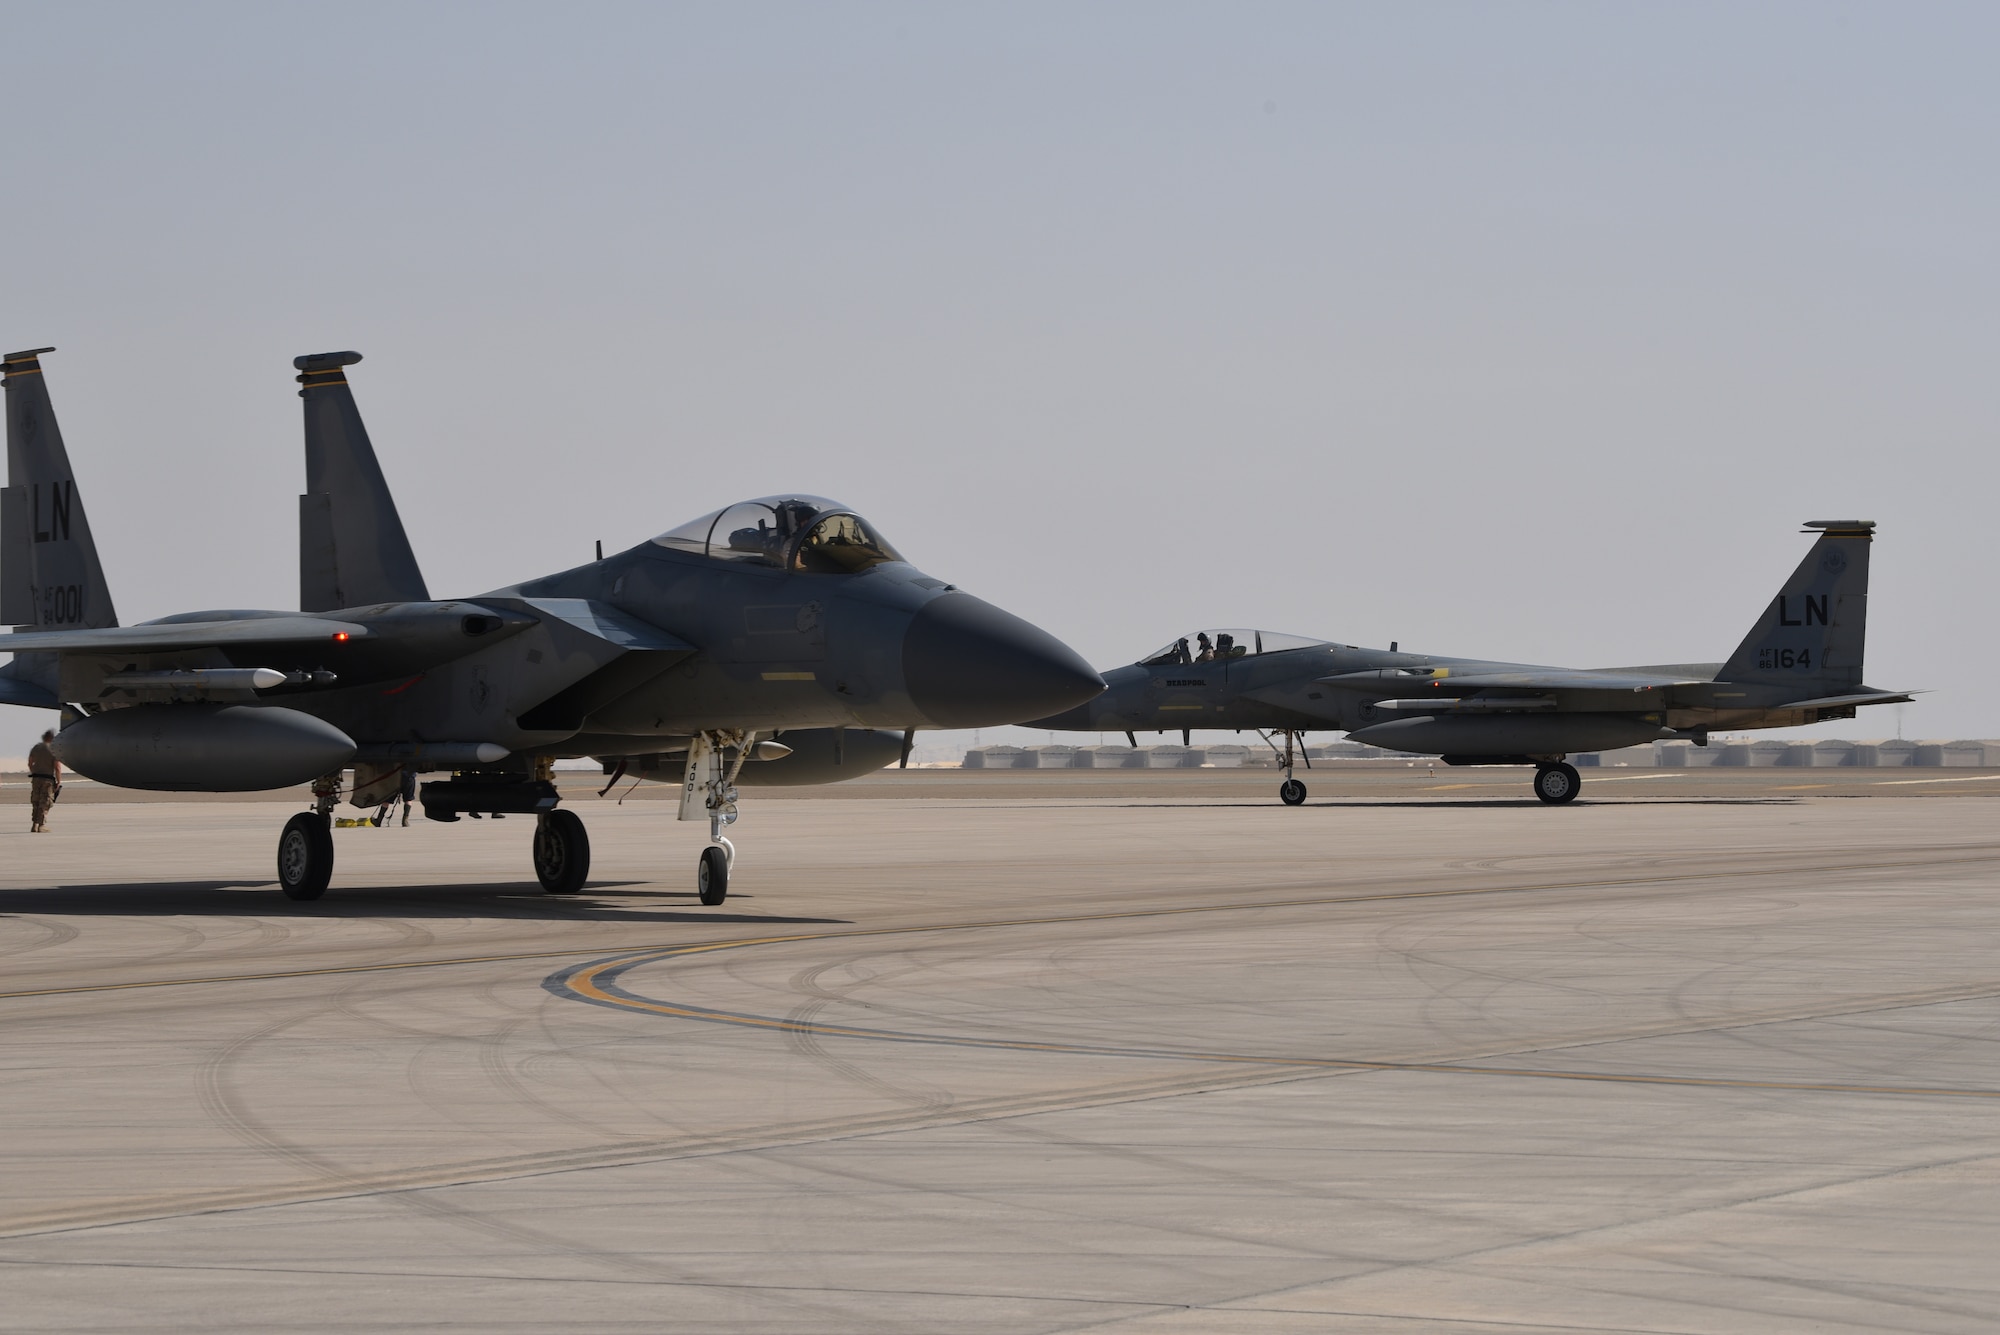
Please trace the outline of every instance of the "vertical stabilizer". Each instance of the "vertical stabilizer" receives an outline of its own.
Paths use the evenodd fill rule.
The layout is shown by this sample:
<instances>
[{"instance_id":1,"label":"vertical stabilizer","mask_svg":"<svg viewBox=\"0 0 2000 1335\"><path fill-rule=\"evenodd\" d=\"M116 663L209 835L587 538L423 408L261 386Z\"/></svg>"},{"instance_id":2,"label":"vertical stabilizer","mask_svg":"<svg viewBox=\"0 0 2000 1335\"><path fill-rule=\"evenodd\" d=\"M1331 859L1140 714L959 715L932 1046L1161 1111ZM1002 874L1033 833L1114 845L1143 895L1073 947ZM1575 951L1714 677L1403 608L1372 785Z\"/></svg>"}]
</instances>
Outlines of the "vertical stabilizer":
<instances>
[{"instance_id":1,"label":"vertical stabilizer","mask_svg":"<svg viewBox=\"0 0 2000 1335\"><path fill-rule=\"evenodd\" d=\"M43 375L39 356L55 349L43 348L5 355L4 368L8 484L0 494L0 623L36 628L104 628L118 623Z\"/></svg>"},{"instance_id":2,"label":"vertical stabilizer","mask_svg":"<svg viewBox=\"0 0 2000 1335\"><path fill-rule=\"evenodd\" d=\"M383 602L427 601L428 592L343 370L363 358L350 351L296 357L304 411L307 486L300 500L300 564L301 610L316 612Z\"/></svg>"},{"instance_id":3,"label":"vertical stabilizer","mask_svg":"<svg viewBox=\"0 0 2000 1335\"><path fill-rule=\"evenodd\" d=\"M1869 563L1874 521L1813 521L1804 526L1820 536L1719 674L1718 680L1793 685L1817 694L1827 694L1862 683Z\"/></svg>"}]
</instances>

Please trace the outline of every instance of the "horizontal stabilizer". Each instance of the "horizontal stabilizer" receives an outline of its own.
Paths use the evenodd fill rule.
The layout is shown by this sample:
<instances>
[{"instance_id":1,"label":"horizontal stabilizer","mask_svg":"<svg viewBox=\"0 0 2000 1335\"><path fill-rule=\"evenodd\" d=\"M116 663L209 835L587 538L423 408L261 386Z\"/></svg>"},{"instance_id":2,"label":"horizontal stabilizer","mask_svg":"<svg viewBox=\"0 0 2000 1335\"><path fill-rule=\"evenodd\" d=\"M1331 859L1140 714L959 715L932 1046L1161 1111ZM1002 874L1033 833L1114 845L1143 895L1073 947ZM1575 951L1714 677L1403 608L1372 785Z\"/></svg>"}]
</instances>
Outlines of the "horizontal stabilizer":
<instances>
[{"instance_id":1,"label":"horizontal stabilizer","mask_svg":"<svg viewBox=\"0 0 2000 1335\"><path fill-rule=\"evenodd\" d=\"M531 598L523 601L538 612L562 621L611 644L627 650L687 654L695 653L697 647L658 627L608 605L585 599Z\"/></svg>"},{"instance_id":2,"label":"horizontal stabilizer","mask_svg":"<svg viewBox=\"0 0 2000 1335\"><path fill-rule=\"evenodd\" d=\"M1864 692L1838 696L1824 697L1786 703L1774 707L1781 710L1827 709L1873 705L1911 702L1915 692Z\"/></svg>"},{"instance_id":3,"label":"horizontal stabilizer","mask_svg":"<svg viewBox=\"0 0 2000 1335\"><path fill-rule=\"evenodd\" d=\"M54 693L34 683L0 673L0 704L14 705L33 708L60 709L63 703Z\"/></svg>"},{"instance_id":4,"label":"horizontal stabilizer","mask_svg":"<svg viewBox=\"0 0 2000 1335\"><path fill-rule=\"evenodd\" d=\"M363 640L371 635L369 628L360 624L317 617L265 617L204 622L175 622L81 630L18 632L0 636L0 653L42 651L121 653L168 652L198 648L264 644L295 644L337 640Z\"/></svg>"}]
</instances>

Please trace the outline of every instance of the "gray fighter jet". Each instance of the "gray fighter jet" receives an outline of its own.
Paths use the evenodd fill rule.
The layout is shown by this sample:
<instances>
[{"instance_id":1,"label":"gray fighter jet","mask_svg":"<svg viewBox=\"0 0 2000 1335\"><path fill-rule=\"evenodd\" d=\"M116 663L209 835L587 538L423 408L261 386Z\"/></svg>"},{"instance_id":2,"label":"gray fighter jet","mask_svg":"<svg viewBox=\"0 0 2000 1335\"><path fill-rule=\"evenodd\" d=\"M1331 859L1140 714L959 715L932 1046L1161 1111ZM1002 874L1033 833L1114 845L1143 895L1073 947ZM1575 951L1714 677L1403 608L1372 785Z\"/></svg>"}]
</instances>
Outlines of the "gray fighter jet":
<instances>
[{"instance_id":1,"label":"gray fighter jet","mask_svg":"<svg viewBox=\"0 0 2000 1335\"><path fill-rule=\"evenodd\" d=\"M1289 806L1304 802L1307 788L1293 773L1307 731L1345 731L1351 740L1406 753L1437 755L1450 765L1534 765L1534 792L1544 803L1569 803L1580 791L1580 776L1566 756L1676 737L1706 746L1710 731L1787 727L1853 717L1858 706L1908 701L1911 695L1864 686L1862 669L1872 521L1815 521L1804 526L1818 539L1727 662L1581 670L1368 649L1254 630L1216 630L1181 638L1134 664L1106 672L1107 691L1092 701L1029 724L1037 728L1134 734L1144 730L1258 730L1277 749L1285 775L1279 795Z\"/></svg>"},{"instance_id":2,"label":"gray fighter jet","mask_svg":"<svg viewBox=\"0 0 2000 1335\"><path fill-rule=\"evenodd\" d=\"M294 900L320 897L332 873L331 813L342 795L364 810L410 795L416 773L444 772L416 793L426 817L533 815L533 868L550 894L579 891L588 872L588 836L551 781L555 761L589 756L651 776L670 764L681 787L680 819L709 820L711 840L696 869L701 902L722 903L736 851L722 831L737 818L738 783L830 782L906 756L913 729L995 726L1083 703L1103 682L1072 650L1039 629L912 567L865 519L841 503L792 493L733 505L606 558L463 600L433 600L419 570L344 374L356 352L300 357L308 485L300 499L301 611L203 610L120 627L48 395L40 359L46 348L4 358L9 484L0 495L0 620L24 628L0 639L0 703L65 711L56 753L76 772L109 785L154 790L247 791L312 783L312 806L284 826L277 858L281 889Z\"/></svg>"}]
</instances>

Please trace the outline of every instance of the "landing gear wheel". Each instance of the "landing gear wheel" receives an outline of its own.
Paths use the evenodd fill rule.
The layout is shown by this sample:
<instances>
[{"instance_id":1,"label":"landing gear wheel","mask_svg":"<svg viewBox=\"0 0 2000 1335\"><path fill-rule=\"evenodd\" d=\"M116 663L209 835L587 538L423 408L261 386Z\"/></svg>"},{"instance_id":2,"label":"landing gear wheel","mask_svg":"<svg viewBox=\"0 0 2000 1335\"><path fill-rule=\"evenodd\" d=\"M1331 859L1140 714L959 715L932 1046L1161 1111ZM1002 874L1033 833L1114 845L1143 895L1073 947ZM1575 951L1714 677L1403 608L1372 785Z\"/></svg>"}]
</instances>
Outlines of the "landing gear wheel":
<instances>
[{"instance_id":1,"label":"landing gear wheel","mask_svg":"<svg viewBox=\"0 0 2000 1335\"><path fill-rule=\"evenodd\" d=\"M1554 804L1568 803L1576 798L1580 790L1580 776L1574 767L1565 762L1538 768L1533 786L1536 796L1545 803Z\"/></svg>"},{"instance_id":2,"label":"landing gear wheel","mask_svg":"<svg viewBox=\"0 0 2000 1335\"><path fill-rule=\"evenodd\" d=\"M532 846L534 867L539 881L545 892L555 895L575 894L583 888L589 870L590 852L588 837L581 819L573 811L558 809L539 816Z\"/></svg>"},{"instance_id":3,"label":"landing gear wheel","mask_svg":"<svg viewBox=\"0 0 2000 1335\"><path fill-rule=\"evenodd\" d=\"M728 893L729 862L726 850L718 845L711 845L703 849L698 866L697 885L700 903L706 906L715 906L723 903Z\"/></svg>"},{"instance_id":4,"label":"landing gear wheel","mask_svg":"<svg viewBox=\"0 0 2000 1335\"><path fill-rule=\"evenodd\" d=\"M328 888L333 867L334 853L329 817L315 812L301 812L291 817L281 833L277 857L278 881L283 894L294 901L310 901L319 899Z\"/></svg>"},{"instance_id":5,"label":"landing gear wheel","mask_svg":"<svg viewBox=\"0 0 2000 1335\"><path fill-rule=\"evenodd\" d=\"M1281 800L1285 805L1296 806L1303 803L1307 795L1306 785L1294 778L1288 778L1282 783L1279 791Z\"/></svg>"}]
</instances>

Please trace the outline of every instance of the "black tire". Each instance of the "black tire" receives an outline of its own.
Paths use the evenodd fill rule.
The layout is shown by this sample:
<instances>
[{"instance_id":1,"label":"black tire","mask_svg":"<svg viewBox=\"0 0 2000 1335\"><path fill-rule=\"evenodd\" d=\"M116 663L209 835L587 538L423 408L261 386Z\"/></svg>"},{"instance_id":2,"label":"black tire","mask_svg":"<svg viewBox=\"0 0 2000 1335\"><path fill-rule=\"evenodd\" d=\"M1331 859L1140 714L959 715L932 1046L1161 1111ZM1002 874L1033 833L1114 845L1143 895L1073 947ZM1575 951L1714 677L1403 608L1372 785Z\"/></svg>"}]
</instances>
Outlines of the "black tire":
<instances>
[{"instance_id":1,"label":"black tire","mask_svg":"<svg viewBox=\"0 0 2000 1335\"><path fill-rule=\"evenodd\" d=\"M703 849L698 865L697 886L700 903L707 906L721 905L728 896L729 862L726 850L718 845L711 845Z\"/></svg>"},{"instance_id":2,"label":"black tire","mask_svg":"<svg viewBox=\"0 0 2000 1335\"><path fill-rule=\"evenodd\" d=\"M1294 806L1300 805L1306 800L1307 790L1303 782L1294 778L1284 780L1279 789L1281 800L1285 805Z\"/></svg>"},{"instance_id":3,"label":"black tire","mask_svg":"<svg viewBox=\"0 0 2000 1335\"><path fill-rule=\"evenodd\" d=\"M319 899L329 887L334 858L329 816L314 812L300 812L288 821L280 837L277 859L278 882L284 895L293 901L310 901Z\"/></svg>"},{"instance_id":4,"label":"black tire","mask_svg":"<svg viewBox=\"0 0 2000 1335\"><path fill-rule=\"evenodd\" d=\"M1565 762L1538 768L1533 785L1536 796L1546 804L1563 804L1573 801L1580 793L1580 775L1574 767Z\"/></svg>"},{"instance_id":5,"label":"black tire","mask_svg":"<svg viewBox=\"0 0 2000 1335\"><path fill-rule=\"evenodd\" d=\"M581 820L573 811L558 809L539 816L532 845L533 863L538 880L545 892L554 895L576 894L583 889L589 871L590 851L588 836Z\"/></svg>"}]
</instances>

